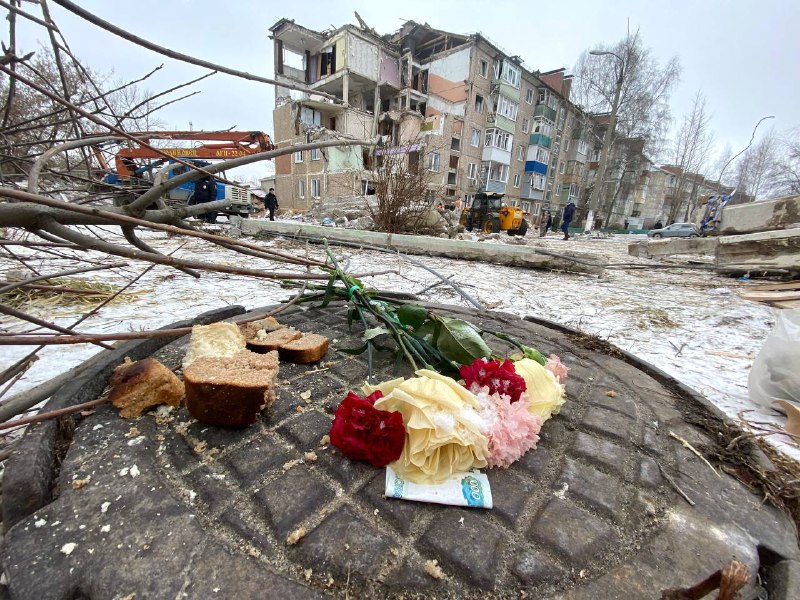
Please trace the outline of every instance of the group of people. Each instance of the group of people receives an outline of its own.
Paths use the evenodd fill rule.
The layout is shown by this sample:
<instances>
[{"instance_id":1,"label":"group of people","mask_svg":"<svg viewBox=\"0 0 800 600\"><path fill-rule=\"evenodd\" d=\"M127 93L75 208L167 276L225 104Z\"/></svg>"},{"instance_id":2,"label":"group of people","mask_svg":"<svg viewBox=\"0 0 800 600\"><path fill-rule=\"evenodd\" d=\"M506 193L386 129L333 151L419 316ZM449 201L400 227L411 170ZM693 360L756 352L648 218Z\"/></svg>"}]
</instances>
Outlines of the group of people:
<instances>
[{"instance_id":1,"label":"group of people","mask_svg":"<svg viewBox=\"0 0 800 600\"><path fill-rule=\"evenodd\" d=\"M217 200L217 189L215 177L207 175L196 181L194 191L189 201L189 205L203 204ZM275 211L279 207L278 200L274 192L274 188L270 188L264 200L265 209L268 211L270 221L275 221ZM203 221L207 223L215 223L218 215L217 211L209 211L200 215Z\"/></svg>"},{"instance_id":2,"label":"group of people","mask_svg":"<svg viewBox=\"0 0 800 600\"><path fill-rule=\"evenodd\" d=\"M563 209L560 228L564 235L563 240L567 240L570 238L569 233L569 228L574 217L576 208L575 202L569 202ZM547 231L553 228L553 216L550 210L544 210L540 217L539 226L539 237L544 237Z\"/></svg>"}]
</instances>

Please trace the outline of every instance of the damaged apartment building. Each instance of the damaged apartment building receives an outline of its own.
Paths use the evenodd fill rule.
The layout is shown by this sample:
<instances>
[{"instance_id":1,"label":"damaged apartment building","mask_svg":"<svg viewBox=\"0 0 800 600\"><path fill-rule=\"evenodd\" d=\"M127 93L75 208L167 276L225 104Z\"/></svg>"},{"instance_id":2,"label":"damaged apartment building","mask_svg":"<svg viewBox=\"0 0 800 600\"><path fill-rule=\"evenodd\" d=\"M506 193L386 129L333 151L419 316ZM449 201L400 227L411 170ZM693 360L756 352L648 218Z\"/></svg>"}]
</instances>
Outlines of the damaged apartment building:
<instances>
[{"instance_id":1,"label":"damaged apartment building","mask_svg":"<svg viewBox=\"0 0 800 600\"><path fill-rule=\"evenodd\" d=\"M447 205L459 197L468 202L479 191L502 193L506 203L519 206L533 219L545 208L556 209L581 197L581 182L589 151L580 125L583 113L569 101L571 78L561 69L544 73L529 70L518 56L511 56L480 34L458 35L409 21L396 33L382 36L366 26L347 25L328 31L316 32L283 18L269 29L274 43L275 79L286 87L277 86L274 114L274 140L279 147L302 144L311 139L344 138L371 140L381 136L381 146L371 148L355 146L321 149L284 155L276 161L276 190L282 206L308 210L316 199L353 198L373 194L372 173L381 166L387 154L404 155L410 168L424 168L431 172L431 191ZM292 90L293 85L308 88L311 92Z\"/></svg>"}]
</instances>

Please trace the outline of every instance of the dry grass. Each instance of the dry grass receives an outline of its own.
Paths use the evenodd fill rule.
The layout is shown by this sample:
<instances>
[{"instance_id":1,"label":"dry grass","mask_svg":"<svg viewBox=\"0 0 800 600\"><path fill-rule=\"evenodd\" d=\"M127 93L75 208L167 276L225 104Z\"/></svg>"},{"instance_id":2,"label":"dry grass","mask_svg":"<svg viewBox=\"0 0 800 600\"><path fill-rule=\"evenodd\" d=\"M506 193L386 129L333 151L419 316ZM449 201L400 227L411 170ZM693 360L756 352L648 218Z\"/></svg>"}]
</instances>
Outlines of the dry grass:
<instances>
[{"instance_id":1,"label":"dry grass","mask_svg":"<svg viewBox=\"0 0 800 600\"><path fill-rule=\"evenodd\" d=\"M0 302L20 310L34 308L43 309L68 305L79 305L90 308L103 302L118 292L121 287L82 278L55 278L36 282L34 285L53 289L41 289L22 287L0 295ZM112 302L125 303L134 301L142 294L149 293L149 290L140 290L136 292L129 292L118 295Z\"/></svg>"}]
</instances>

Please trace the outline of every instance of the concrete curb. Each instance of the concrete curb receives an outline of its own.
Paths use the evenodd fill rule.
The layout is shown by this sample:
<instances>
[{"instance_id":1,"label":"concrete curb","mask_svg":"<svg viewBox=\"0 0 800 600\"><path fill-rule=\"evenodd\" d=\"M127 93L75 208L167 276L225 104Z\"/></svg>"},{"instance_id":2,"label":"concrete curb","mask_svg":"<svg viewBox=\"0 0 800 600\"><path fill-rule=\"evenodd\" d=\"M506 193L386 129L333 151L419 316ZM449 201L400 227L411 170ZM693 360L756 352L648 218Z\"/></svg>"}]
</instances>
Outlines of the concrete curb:
<instances>
[{"instance_id":1,"label":"concrete curb","mask_svg":"<svg viewBox=\"0 0 800 600\"><path fill-rule=\"evenodd\" d=\"M242 234L254 236L260 233L274 234L297 238L326 238L334 242L371 246L417 255L440 256L465 260L475 260L499 264L537 269L556 270L581 273L600 274L604 271L604 265L593 255L575 252L554 253L540 250L536 246L499 244L440 238L348 229L340 229L296 222L241 220Z\"/></svg>"},{"instance_id":2,"label":"concrete curb","mask_svg":"<svg viewBox=\"0 0 800 600\"><path fill-rule=\"evenodd\" d=\"M13 525L52 501L52 488L59 470L57 446L70 439L74 424L72 417L65 417L30 426L23 437L18 448L6 463L2 486L2 508L3 530L8 531ZM144 358L175 340L172 336L126 342L113 350L102 353L90 361L94 363L56 392L41 410L54 410L78 404L98 397L105 387L114 368L127 356L136 361ZM208 324L245 313L244 307L235 305L202 313L195 318L172 323L162 329L187 327L198 324Z\"/></svg>"}]
</instances>

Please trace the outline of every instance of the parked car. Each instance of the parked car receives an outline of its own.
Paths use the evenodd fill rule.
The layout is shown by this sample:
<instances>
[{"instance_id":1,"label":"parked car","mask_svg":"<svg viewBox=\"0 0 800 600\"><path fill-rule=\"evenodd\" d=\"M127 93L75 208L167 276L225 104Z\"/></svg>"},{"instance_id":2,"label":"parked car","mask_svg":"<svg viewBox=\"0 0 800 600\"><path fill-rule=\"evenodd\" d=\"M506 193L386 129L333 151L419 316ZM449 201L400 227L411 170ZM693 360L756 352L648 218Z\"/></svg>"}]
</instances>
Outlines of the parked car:
<instances>
[{"instance_id":1,"label":"parked car","mask_svg":"<svg viewBox=\"0 0 800 600\"><path fill-rule=\"evenodd\" d=\"M648 231L647 236L652 238L673 237L687 237L692 238L699 237L699 232L693 223L674 223L666 227L658 229L653 229Z\"/></svg>"}]
</instances>

